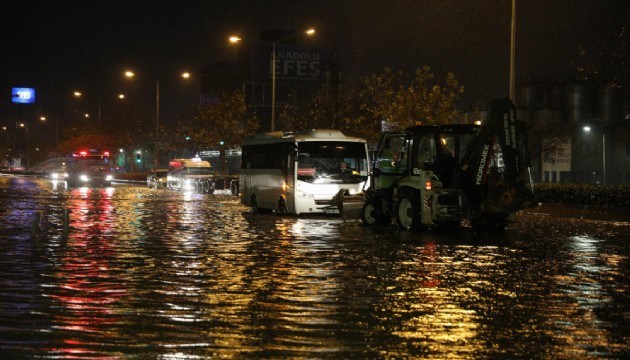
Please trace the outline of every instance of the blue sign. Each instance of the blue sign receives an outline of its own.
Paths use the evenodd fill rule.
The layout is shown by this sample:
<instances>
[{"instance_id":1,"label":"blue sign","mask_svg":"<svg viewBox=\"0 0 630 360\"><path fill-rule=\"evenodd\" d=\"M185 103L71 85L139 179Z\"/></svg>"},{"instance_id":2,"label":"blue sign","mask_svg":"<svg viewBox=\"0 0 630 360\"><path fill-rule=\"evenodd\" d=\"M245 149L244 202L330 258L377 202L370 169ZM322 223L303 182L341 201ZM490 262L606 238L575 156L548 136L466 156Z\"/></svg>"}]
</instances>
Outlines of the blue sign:
<instances>
[{"instance_id":1,"label":"blue sign","mask_svg":"<svg viewBox=\"0 0 630 360\"><path fill-rule=\"evenodd\" d=\"M31 88L12 88L12 102L17 103L28 104L35 103L35 89Z\"/></svg>"}]
</instances>

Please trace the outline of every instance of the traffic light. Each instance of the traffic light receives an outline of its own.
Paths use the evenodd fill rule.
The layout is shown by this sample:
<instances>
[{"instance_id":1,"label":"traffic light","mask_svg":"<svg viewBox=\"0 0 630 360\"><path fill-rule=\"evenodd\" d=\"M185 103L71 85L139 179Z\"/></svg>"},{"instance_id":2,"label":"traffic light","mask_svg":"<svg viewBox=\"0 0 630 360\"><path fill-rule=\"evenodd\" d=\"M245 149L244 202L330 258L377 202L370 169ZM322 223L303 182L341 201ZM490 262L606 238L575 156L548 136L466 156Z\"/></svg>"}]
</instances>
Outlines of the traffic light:
<instances>
[{"instance_id":1,"label":"traffic light","mask_svg":"<svg viewBox=\"0 0 630 360\"><path fill-rule=\"evenodd\" d=\"M142 162L141 153L139 150L136 154L136 163L140 163Z\"/></svg>"},{"instance_id":2,"label":"traffic light","mask_svg":"<svg viewBox=\"0 0 630 360\"><path fill-rule=\"evenodd\" d=\"M221 145L219 146L223 146L225 144L224 140L220 140L219 144Z\"/></svg>"}]
</instances>

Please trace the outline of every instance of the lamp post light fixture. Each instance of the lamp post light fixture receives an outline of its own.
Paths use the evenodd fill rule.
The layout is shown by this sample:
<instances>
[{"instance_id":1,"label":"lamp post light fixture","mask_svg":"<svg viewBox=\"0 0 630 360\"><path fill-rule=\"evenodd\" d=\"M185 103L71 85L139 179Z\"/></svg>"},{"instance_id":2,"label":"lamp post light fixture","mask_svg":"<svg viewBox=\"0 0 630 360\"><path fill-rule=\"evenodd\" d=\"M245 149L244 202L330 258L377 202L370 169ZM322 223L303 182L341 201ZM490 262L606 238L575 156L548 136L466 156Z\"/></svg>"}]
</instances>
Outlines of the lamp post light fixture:
<instances>
[{"instance_id":1,"label":"lamp post light fixture","mask_svg":"<svg viewBox=\"0 0 630 360\"><path fill-rule=\"evenodd\" d=\"M10 151L10 144L9 140L10 140L9 136L9 132L7 126L3 126L2 129L5 132L6 136L6 142L7 150Z\"/></svg>"},{"instance_id":2,"label":"lamp post light fixture","mask_svg":"<svg viewBox=\"0 0 630 360\"><path fill-rule=\"evenodd\" d=\"M603 128L601 128L602 138L602 185L606 185L607 181L606 180L606 143L605 132ZM582 129L585 134L590 134L592 131L592 127L589 125L585 125Z\"/></svg>"},{"instance_id":3,"label":"lamp post light fixture","mask_svg":"<svg viewBox=\"0 0 630 360\"><path fill-rule=\"evenodd\" d=\"M156 130L155 141L155 167L158 167L159 163L159 158L158 154L159 150L160 130L160 86L159 79L156 79L156 97L155 95L156 103L156 125L155 132ZM128 78L133 78L137 75L132 70L125 70L124 76ZM181 75L182 78L186 80L190 79L191 75L189 72L183 72ZM119 96L120 100L125 98L125 94L120 94Z\"/></svg>"},{"instance_id":4,"label":"lamp post light fixture","mask_svg":"<svg viewBox=\"0 0 630 360\"><path fill-rule=\"evenodd\" d=\"M97 119L96 117L97 122L96 127L98 133L100 130L100 125L102 121L101 116L101 98L97 99ZM82 92L78 90L74 90L73 95L77 98L79 98L83 96ZM87 119L88 118L90 117L89 113L84 113L83 117Z\"/></svg>"},{"instance_id":5,"label":"lamp post light fixture","mask_svg":"<svg viewBox=\"0 0 630 360\"><path fill-rule=\"evenodd\" d=\"M271 132L275 132L276 104L276 93L277 73L276 69L277 65L277 55L276 44L285 40L292 38L293 37L288 37L277 40L272 41L271 65L272 77L271 117L271 124L270 128ZM228 40L230 43L237 44L243 40L238 36L230 36ZM317 31L313 28L309 28L303 32L308 37L314 36ZM269 42L260 41L267 44Z\"/></svg>"},{"instance_id":6,"label":"lamp post light fixture","mask_svg":"<svg viewBox=\"0 0 630 360\"><path fill-rule=\"evenodd\" d=\"M27 159L26 167L27 171L30 167L30 159L29 140L29 129L27 124L23 123L19 123L19 127L25 129L26 135L26 161Z\"/></svg>"}]
</instances>

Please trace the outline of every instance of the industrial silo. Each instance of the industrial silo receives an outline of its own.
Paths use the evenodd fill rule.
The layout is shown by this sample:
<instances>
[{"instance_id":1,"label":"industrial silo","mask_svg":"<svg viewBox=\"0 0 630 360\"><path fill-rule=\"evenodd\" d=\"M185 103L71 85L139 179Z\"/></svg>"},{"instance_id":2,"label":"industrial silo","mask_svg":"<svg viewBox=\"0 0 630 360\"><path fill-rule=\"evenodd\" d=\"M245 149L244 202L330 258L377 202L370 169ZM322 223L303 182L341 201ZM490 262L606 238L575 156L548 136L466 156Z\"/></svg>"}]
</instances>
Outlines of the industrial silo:
<instances>
[{"instance_id":1,"label":"industrial silo","mask_svg":"<svg viewBox=\"0 0 630 360\"><path fill-rule=\"evenodd\" d=\"M517 107L532 110L540 108L542 104L543 84L534 82L527 82L518 85L515 104Z\"/></svg>"},{"instance_id":2,"label":"industrial silo","mask_svg":"<svg viewBox=\"0 0 630 360\"><path fill-rule=\"evenodd\" d=\"M593 119L593 106L594 92L593 88L589 83L583 82L569 82L564 84L563 89L563 115L565 122L572 123L587 121Z\"/></svg>"},{"instance_id":3,"label":"industrial silo","mask_svg":"<svg viewBox=\"0 0 630 360\"><path fill-rule=\"evenodd\" d=\"M555 109L560 111L562 107L562 96L563 88L562 84L558 83L552 83L544 87L543 94L543 100L542 107L544 108Z\"/></svg>"},{"instance_id":4,"label":"industrial silo","mask_svg":"<svg viewBox=\"0 0 630 360\"><path fill-rule=\"evenodd\" d=\"M622 95L619 91L603 88L597 90L597 109L596 118L605 122L610 122L622 120Z\"/></svg>"}]
</instances>

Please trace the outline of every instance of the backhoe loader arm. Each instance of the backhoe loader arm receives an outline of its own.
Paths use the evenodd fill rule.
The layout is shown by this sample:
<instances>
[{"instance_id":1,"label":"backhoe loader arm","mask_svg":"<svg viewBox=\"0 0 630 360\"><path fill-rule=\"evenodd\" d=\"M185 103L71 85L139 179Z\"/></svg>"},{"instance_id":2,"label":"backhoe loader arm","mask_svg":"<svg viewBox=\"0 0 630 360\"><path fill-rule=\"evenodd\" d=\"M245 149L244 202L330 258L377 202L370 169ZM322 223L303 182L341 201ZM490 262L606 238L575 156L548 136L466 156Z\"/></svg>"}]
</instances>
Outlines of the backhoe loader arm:
<instances>
[{"instance_id":1,"label":"backhoe loader arm","mask_svg":"<svg viewBox=\"0 0 630 360\"><path fill-rule=\"evenodd\" d=\"M508 98L491 100L490 105L490 110L485 124L470 144L462 159L458 177L469 199L472 210L487 213L509 213L522 209L534 200L533 186L529 169L530 163L525 124L516 119L516 108Z\"/></svg>"}]
</instances>

